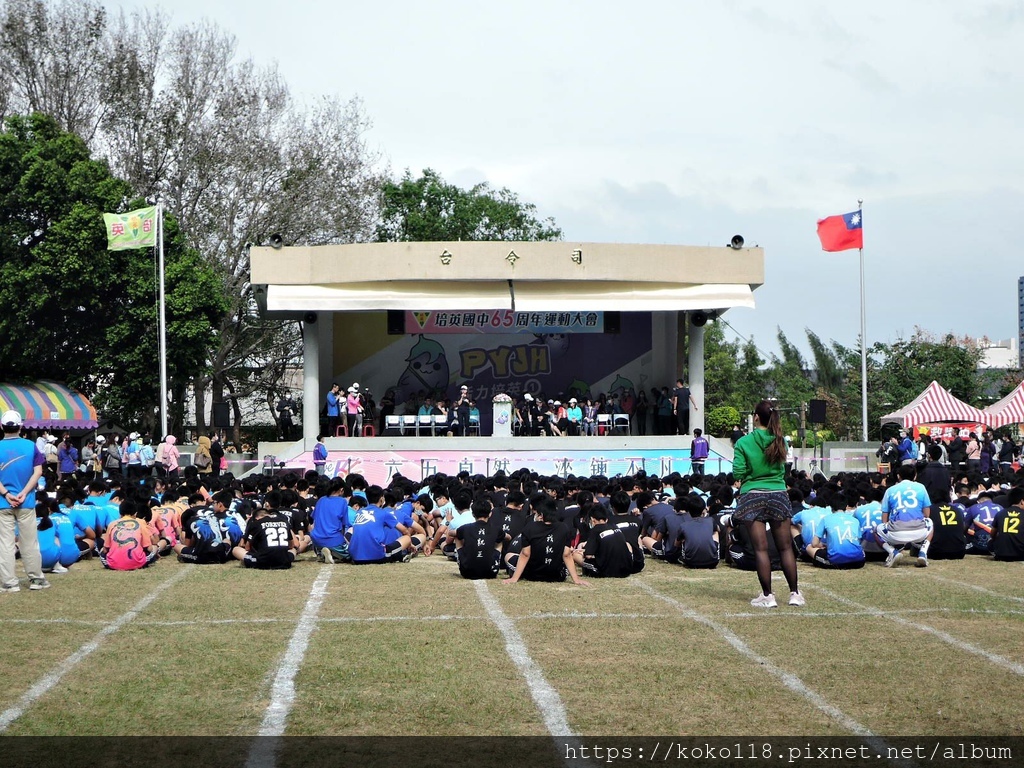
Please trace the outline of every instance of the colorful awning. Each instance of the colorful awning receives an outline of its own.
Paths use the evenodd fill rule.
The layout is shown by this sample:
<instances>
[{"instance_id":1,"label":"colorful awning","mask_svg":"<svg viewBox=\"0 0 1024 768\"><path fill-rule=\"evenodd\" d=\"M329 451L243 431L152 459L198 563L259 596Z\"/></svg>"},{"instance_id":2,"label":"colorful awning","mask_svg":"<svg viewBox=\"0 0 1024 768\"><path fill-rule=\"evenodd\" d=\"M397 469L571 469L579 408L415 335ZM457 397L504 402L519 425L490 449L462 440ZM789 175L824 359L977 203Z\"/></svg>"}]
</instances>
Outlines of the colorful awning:
<instances>
[{"instance_id":1,"label":"colorful awning","mask_svg":"<svg viewBox=\"0 0 1024 768\"><path fill-rule=\"evenodd\" d=\"M0 411L13 410L21 414L26 428L89 429L99 426L96 410L85 396L59 383L51 381L39 381L31 384L23 385L0 383Z\"/></svg>"},{"instance_id":2,"label":"colorful awning","mask_svg":"<svg viewBox=\"0 0 1024 768\"><path fill-rule=\"evenodd\" d=\"M1024 423L1024 381L1007 396L985 409L985 413L989 415L990 425L994 428L1015 424Z\"/></svg>"},{"instance_id":3,"label":"colorful awning","mask_svg":"<svg viewBox=\"0 0 1024 768\"><path fill-rule=\"evenodd\" d=\"M886 415L881 418L881 424L896 423L908 428L923 424L950 422L968 422L986 424L990 421L987 413L971 406L955 397L934 380L919 396L901 410Z\"/></svg>"}]
</instances>

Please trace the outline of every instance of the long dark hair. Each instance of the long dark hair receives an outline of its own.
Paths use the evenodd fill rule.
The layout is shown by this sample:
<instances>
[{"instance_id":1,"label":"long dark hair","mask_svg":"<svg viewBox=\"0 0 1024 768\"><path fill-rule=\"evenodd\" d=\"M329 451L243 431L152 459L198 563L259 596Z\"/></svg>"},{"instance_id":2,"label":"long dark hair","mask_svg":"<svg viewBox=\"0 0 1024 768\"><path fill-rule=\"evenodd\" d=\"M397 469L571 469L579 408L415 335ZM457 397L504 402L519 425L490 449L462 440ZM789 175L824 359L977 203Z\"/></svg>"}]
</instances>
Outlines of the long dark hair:
<instances>
[{"instance_id":1,"label":"long dark hair","mask_svg":"<svg viewBox=\"0 0 1024 768\"><path fill-rule=\"evenodd\" d=\"M759 421L774 438L765 451L765 457L770 464L781 464L785 462L787 450L781 428L779 411L767 400L762 400L755 408L755 414Z\"/></svg>"}]
</instances>

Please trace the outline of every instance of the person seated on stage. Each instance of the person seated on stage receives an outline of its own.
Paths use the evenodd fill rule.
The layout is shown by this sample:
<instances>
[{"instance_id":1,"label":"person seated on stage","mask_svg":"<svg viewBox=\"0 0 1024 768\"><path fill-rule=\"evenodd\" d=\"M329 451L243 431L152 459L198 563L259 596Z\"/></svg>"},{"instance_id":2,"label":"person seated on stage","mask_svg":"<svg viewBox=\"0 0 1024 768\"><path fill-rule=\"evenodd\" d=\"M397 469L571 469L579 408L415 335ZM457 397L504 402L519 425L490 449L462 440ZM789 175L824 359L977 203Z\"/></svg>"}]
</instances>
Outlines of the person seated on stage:
<instances>
[{"instance_id":1,"label":"person seated on stage","mask_svg":"<svg viewBox=\"0 0 1024 768\"><path fill-rule=\"evenodd\" d=\"M1024 495L1024 488L1016 487L1009 491L1007 499L1008 506L997 514L993 521L991 543L991 551L996 561L1024 561Z\"/></svg>"},{"instance_id":2,"label":"person seated on stage","mask_svg":"<svg viewBox=\"0 0 1024 768\"><path fill-rule=\"evenodd\" d=\"M991 554L990 544L993 522L996 516L1003 508L992 500L993 492L984 489L977 497L977 502L967 509L964 518L967 539L966 550L967 554L977 554L986 555Z\"/></svg>"},{"instance_id":3,"label":"person seated on stage","mask_svg":"<svg viewBox=\"0 0 1024 768\"><path fill-rule=\"evenodd\" d=\"M564 434L559 425L559 410L561 406L557 401L549 400L544 415L543 432L550 436L563 436Z\"/></svg>"},{"instance_id":4,"label":"person seated on stage","mask_svg":"<svg viewBox=\"0 0 1024 768\"><path fill-rule=\"evenodd\" d=\"M599 578L625 578L633 574L633 556L622 530L608 521L608 513L603 505L595 504L590 506L589 515L589 529L585 544L576 547L572 552L574 562L581 567L584 575Z\"/></svg>"},{"instance_id":5,"label":"person seated on stage","mask_svg":"<svg viewBox=\"0 0 1024 768\"><path fill-rule=\"evenodd\" d=\"M435 429L439 428L449 436L452 436L452 432L454 415L449 408L447 399L439 396L432 410L432 414L435 419Z\"/></svg>"},{"instance_id":6,"label":"person seated on stage","mask_svg":"<svg viewBox=\"0 0 1024 768\"><path fill-rule=\"evenodd\" d=\"M568 408L565 410L566 414L568 434L572 436L582 435L583 411L575 397L571 397L568 402Z\"/></svg>"},{"instance_id":7,"label":"person seated on stage","mask_svg":"<svg viewBox=\"0 0 1024 768\"><path fill-rule=\"evenodd\" d=\"M901 465L898 469L899 482L887 489L881 502L882 522L875 530L888 555L885 566L892 567L901 559L907 547L916 547L918 551L918 567L928 566L927 554L934 525L930 518L930 499L925 487L915 481L916 465L911 463Z\"/></svg>"},{"instance_id":8,"label":"person seated on stage","mask_svg":"<svg viewBox=\"0 0 1024 768\"><path fill-rule=\"evenodd\" d=\"M454 535L455 549L455 559L458 565L460 574L463 578L475 580L495 578L499 572L501 548L505 540L505 535L502 529L489 524L492 508L490 502L482 499L473 502L471 508L474 522L463 524L457 528Z\"/></svg>"},{"instance_id":9,"label":"person seated on stage","mask_svg":"<svg viewBox=\"0 0 1024 768\"><path fill-rule=\"evenodd\" d=\"M133 500L124 500L119 505L120 517L106 529L100 554L100 560L105 569L126 571L144 568L155 562L159 558L157 546L152 543L148 521L144 518L149 515L149 507L141 507Z\"/></svg>"},{"instance_id":10,"label":"person seated on stage","mask_svg":"<svg viewBox=\"0 0 1024 768\"><path fill-rule=\"evenodd\" d=\"M344 478L336 477L330 481L327 493L316 502L313 514L313 525L309 532L314 550L320 560L329 564L334 563L336 558L345 559L348 555L346 533L349 527L349 500L346 496L348 489Z\"/></svg>"},{"instance_id":11,"label":"person seated on stage","mask_svg":"<svg viewBox=\"0 0 1024 768\"><path fill-rule=\"evenodd\" d=\"M541 497L531 498L531 505L536 519L527 524L520 535L512 542L504 563L510 577L503 580L503 584L514 584L522 580L554 582L563 582L569 576L575 585L587 586L578 576L570 545L572 533L568 527L559 521L558 511L554 499Z\"/></svg>"},{"instance_id":12,"label":"person seated on stage","mask_svg":"<svg viewBox=\"0 0 1024 768\"><path fill-rule=\"evenodd\" d=\"M427 395L418 409L417 416L433 416L434 412L434 405L433 398L429 395Z\"/></svg>"},{"instance_id":13,"label":"person seated on stage","mask_svg":"<svg viewBox=\"0 0 1024 768\"><path fill-rule=\"evenodd\" d=\"M352 564L374 564L404 562L409 562L416 553L412 546L411 536L400 532L397 518L391 511L379 507L383 497L383 490L378 486L370 486L366 493L365 505L362 497L352 497L349 501L354 517L348 551Z\"/></svg>"},{"instance_id":14,"label":"person seated on stage","mask_svg":"<svg viewBox=\"0 0 1024 768\"><path fill-rule=\"evenodd\" d=\"M866 557L860 542L860 523L851 512L855 502L846 498L843 494L838 494L834 499L832 505L833 511L821 521L820 531L807 546L807 554L814 565L825 568L840 569L855 569L863 567Z\"/></svg>"},{"instance_id":15,"label":"person seated on stage","mask_svg":"<svg viewBox=\"0 0 1024 768\"><path fill-rule=\"evenodd\" d=\"M598 408L594 403L591 398L587 397L582 407L583 415L581 427L583 435L593 436L597 434L597 422Z\"/></svg>"},{"instance_id":16,"label":"person seated on stage","mask_svg":"<svg viewBox=\"0 0 1024 768\"><path fill-rule=\"evenodd\" d=\"M277 491L271 491L267 495L263 505L259 507L248 521L240 545L232 549L233 557L241 561L243 567L265 570L290 569L297 554L299 542L292 530L290 518L274 505L280 504L281 494Z\"/></svg>"}]
</instances>

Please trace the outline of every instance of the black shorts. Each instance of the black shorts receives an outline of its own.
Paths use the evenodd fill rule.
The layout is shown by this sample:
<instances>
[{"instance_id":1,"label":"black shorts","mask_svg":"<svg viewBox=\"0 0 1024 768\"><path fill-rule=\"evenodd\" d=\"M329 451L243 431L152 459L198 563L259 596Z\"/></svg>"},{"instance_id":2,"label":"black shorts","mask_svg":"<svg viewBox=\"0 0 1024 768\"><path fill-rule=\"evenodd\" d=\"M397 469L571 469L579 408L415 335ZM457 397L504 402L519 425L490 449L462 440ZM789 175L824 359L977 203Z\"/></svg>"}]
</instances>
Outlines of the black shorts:
<instances>
[{"instance_id":1,"label":"black shorts","mask_svg":"<svg viewBox=\"0 0 1024 768\"><path fill-rule=\"evenodd\" d=\"M695 569L714 569L718 567L719 560L702 561L698 560L687 561L684 559L682 563L686 568Z\"/></svg>"},{"instance_id":2,"label":"black shorts","mask_svg":"<svg viewBox=\"0 0 1024 768\"><path fill-rule=\"evenodd\" d=\"M242 561L244 567L249 568L269 570L276 569L286 569L291 568L294 558L294 554L289 550L280 555L258 557L251 552L247 552Z\"/></svg>"},{"instance_id":3,"label":"black shorts","mask_svg":"<svg viewBox=\"0 0 1024 768\"><path fill-rule=\"evenodd\" d=\"M827 549L823 547L816 550L815 555L812 561L816 566L832 569L846 570L853 569L858 569L864 567L865 559L843 563L831 563Z\"/></svg>"},{"instance_id":4,"label":"black shorts","mask_svg":"<svg viewBox=\"0 0 1024 768\"><path fill-rule=\"evenodd\" d=\"M189 546L183 548L178 556L179 562L194 564L222 564L227 562L230 558L229 553L221 546L214 548Z\"/></svg>"},{"instance_id":5,"label":"black shorts","mask_svg":"<svg viewBox=\"0 0 1024 768\"><path fill-rule=\"evenodd\" d=\"M458 549L456 559L458 563L460 574L463 578L472 580L479 579L488 579L497 577L500 567L500 553L496 549L492 550L490 558L486 555L482 558L475 558L476 562L464 563L461 557L462 549Z\"/></svg>"}]
</instances>

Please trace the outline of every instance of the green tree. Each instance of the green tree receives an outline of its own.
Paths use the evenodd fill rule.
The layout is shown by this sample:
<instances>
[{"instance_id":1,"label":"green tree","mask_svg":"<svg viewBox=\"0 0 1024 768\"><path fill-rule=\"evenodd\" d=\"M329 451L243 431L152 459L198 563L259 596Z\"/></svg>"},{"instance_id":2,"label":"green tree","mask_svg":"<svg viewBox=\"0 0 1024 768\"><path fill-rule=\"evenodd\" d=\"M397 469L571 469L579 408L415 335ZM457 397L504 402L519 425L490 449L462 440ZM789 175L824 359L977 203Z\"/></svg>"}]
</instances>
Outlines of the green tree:
<instances>
[{"instance_id":1,"label":"green tree","mask_svg":"<svg viewBox=\"0 0 1024 768\"><path fill-rule=\"evenodd\" d=\"M108 251L101 213L143 206L145 202L132 198L129 184L112 176L105 163L91 159L83 139L60 129L51 117L37 114L10 117L0 135L0 304L0 357L5 377L24 380L46 378L62 380L96 398L99 405L118 405L112 415L154 425L159 396L159 369L157 364L156 279L152 249ZM167 219L166 238L169 373L181 380L204 366L206 344L225 303L216 275L183 245L173 219Z\"/></svg>"},{"instance_id":2,"label":"green tree","mask_svg":"<svg viewBox=\"0 0 1024 768\"><path fill-rule=\"evenodd\" d=\"M774 398L778 400L784 429L792 429L799 423L799 417L792 414L799 413L800 405L813 397L815 390L809 375L808 367L798 348L790 342L780 327L777 336L781 354L773 357L766 375L769 390Z\"/></svg>"},{"instance_id":3,"label":"green tree","mask_svg":"<svg viewBox=\"0 0 1024 768\"><path fill-rule=\"evenodd\" d=\"M485 182L466 190L445 182L435 170L427 169L415 180L408 169L399 181L385 182L382 187L381 219L376 232L377 241L430 241L497 240L532 241L561 239L562 233L552 218L538 219L535 205L520 201L516 194L505 188L494 190Z\"/></svg>"},{"instance_id":4,"label":"green tree","mask_svg":"<svg viewBox=\"0 0 1024 768\"><path fill-rule=\"evenodd\" d=\"M738 360L740 351L738 342L726 339L722 325L716 321L705 325L704 336L705 380L705 408L710 420L710 410L719 406L735 404L737 384ZM710 424L706 422L707 429L711 430Z\"/></svg>"}]
</instances>

